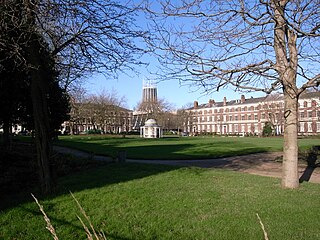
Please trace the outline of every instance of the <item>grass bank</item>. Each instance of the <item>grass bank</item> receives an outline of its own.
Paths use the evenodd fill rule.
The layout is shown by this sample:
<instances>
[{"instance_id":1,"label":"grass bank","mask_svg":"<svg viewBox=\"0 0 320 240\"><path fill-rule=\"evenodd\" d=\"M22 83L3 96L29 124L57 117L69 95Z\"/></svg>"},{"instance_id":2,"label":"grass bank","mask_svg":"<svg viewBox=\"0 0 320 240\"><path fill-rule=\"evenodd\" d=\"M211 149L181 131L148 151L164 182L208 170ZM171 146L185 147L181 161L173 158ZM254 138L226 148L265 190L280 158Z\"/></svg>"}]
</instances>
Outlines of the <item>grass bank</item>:
<instances>
[{"instance_id":1,"label":"grass bank","mask_svg":"<svg viewBox=\"0 0 320 240\"><path fill-rule=\"evenodd\" d=\"M178 168L166 166L135 164L126 164L112 164L61 178L59 182L58 194L54 197L40 200L57 231L58 236L62 239L85 239L85 233L76 215L80 215L79 211L68 190L72 191L90 217L97 230L103 230L108 239L255 239L263 239L263 234L255 213L260 215L270 239L320 239L320 231L316 224L320 218L320 185L308 183L303 183L298 190L285 190L280 188L280 180L272 178L256 176L223 170L214 170L194 168ZM0 239L51 239L50 233L45 229L46 225L35 203L31 201L0 212Z\"/></svg>"},{"instance_id":2,"label":"grass bank","mask_svg":"<svg viewBox=\"0 0 320 240\"><path fill-rule=\"evenodd\" d=\"M56 143L58 145L69 147L108 156L116 156L117 152L121 150L126 150L128 158L139 159L201 159L223 157L238 155L243 155L252 153L272 151L282 151L283 138L279 137L266 138L250 137L191 137L154 139L128 138L124 138L105 136L101 135L97 136L92 135L80 136L61 136ZM320 145L320 138L304 138L299 140L299 149L305 149L313 145Z\"/></svg>"}]
</instances>

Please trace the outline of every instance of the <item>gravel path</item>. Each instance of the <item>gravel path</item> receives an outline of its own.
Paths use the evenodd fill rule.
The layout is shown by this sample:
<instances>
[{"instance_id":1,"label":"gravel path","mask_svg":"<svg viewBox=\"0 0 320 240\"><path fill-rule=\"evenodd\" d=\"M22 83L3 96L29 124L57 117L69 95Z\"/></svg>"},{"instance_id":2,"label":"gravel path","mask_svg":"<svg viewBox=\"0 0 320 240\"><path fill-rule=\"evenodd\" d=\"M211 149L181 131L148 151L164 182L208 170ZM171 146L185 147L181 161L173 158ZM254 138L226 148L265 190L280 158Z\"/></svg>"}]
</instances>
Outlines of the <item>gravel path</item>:
<instances>
[{"instance_id":1,"label":"gravel path","mask_svg":"<svg viewBox=\"0 0 320 240\"><path fill-rule=\"evenodd\" d=\"M178 166L193 166L205 168L215 168L230 169L236 171L258 175L274 177L281 178L281 163L274 160L282 158L282 152L267 152L265 153L259 153L240 156L229 157L213 159L193 160L145 160L127 159L126 162L140 163L155 164L162 164ZM58 146L54 146L54 150L61 153L66 154L71 154L78 157L89 158L102 161L114 162L115 160L110 157L96 155L81 151L73 149ZM306 164L299 164L299 175L301 181L307 181L315 183L320 183L320 168L308 168Z\"/></svg>"}]
</instances>

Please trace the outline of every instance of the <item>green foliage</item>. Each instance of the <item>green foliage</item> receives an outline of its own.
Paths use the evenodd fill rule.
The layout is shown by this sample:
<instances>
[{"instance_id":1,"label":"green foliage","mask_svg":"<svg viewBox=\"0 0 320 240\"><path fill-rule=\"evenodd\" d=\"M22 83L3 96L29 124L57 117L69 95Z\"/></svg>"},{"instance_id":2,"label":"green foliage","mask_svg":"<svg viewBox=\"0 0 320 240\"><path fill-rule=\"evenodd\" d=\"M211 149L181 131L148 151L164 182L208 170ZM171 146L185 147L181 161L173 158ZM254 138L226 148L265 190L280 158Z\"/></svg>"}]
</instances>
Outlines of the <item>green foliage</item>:
<instances>
[{"instance_id":1,"label":"green foliage","mask_svg":"<svg viewBox=\"0 0 320 240\"><path fill-rule=\"evenodd\" d=\"M320 239L320 229L314 226L320 217L319 204L315 199L320 199L320 185L307 183L302 184L299 190L283 190L278 179L251 175L223 170L215 170L195 168L179 168L166 166L135 164L111 164L103 167L72 175L60 179L58 192L56 196L39 200L54 227L60 239L85 239L85 233L77 217L79 211L68 191L72 191L91 220L96 229L103 231L108 239L246 239L250 240L263 239L263 234L256 216L256 212L260 216L271 239ZM29 196L29 202L0 212L0 239L51 239L50 233L45 229L46 225L37 206Z\"/></svg>"},{"instance_id":2,"label":"green foliage","mask_svg":"<svg viewBox=\"0 0 320 240\"><path fill-rule=\"evenodd\" d=\"M101 130L99 129L90 129L92 130L88 130L87 133L88 134L101 134Z\"/></svg>"},{"instance_id":3,"label":"green foliage","mask_svg":"<svg viewBox=\"0 0 320 240\"><path fill-rule=\"evenodd\" d=\"M33 106L31 89L31 83L34 76L31 72L36 72L41 78L41 84L44 86L38 94L44 95L44 99L49 103L43 106L42 110L44 115L48 114L50 121L50 132L52 135L54 131L60 128L62 122L68 119L67 115L70 111L69 102L69 97L65 90L59 84L59 77L60 73L57 69L56 63L57 59L51 54L51 50L45 38L38 31L36 26L30 24L31 19L27 19L29 11L21 11L27 4L15 1L4 1L0 7L1 19L7 19L1 21L0 28L0 40L2 44L0 48L0 104L2 108L0 115L0 124L5 121L11 123L18 123L30 130L34 129L34 108L41 108L38 106ZM30 53L39 53L35 62ZM41 87L37 86L37 89Z\"/></svg>"},{"instance_id":4,"label":"green foliage","mask_svg":"<svg viewBox=\"0 0 320 240\"><path fill-rule=\"evenodd\" d=\"M262 133L264 137L268 137L272 135L273 133L273 124L270 122L266 122L263 128L263 132Z\"/></svg>"}]
</instances>

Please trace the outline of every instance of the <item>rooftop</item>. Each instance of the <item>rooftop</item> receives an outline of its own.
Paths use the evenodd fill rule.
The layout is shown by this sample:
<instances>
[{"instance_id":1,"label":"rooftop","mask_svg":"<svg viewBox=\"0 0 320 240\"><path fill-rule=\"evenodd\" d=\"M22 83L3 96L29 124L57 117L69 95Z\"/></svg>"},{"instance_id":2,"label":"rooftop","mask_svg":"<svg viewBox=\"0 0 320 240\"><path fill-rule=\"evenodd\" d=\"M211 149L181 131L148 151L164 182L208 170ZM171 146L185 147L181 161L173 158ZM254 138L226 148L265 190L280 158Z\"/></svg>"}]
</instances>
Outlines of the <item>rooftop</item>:
<instances>
[{"instance_id":1,"label":"rooftop","mask_svg":"<svg viewBox=\"0 0 320 240\"><path fill-rule=\"evenodd\" d=\"M227 101L227 100L226 96L222 102L215 102L215 101L211 99L207 102L209 103L200 104L199 105L197 101L194 102L194 106L188 109L190 110L195 109L210 108L215 107L232 106L245 105L250 104L254 104L264 102L281 101L283 100L283 96L284 95L276 93L278 94L270 94L263 97L259 97L255 98L251 97L247 99L246 99L244 95L241 95L241 98L239 99ZM306 92L301 95L299 99L301 99L320 98L320 92Z\"/></svg>"}]
</instances>

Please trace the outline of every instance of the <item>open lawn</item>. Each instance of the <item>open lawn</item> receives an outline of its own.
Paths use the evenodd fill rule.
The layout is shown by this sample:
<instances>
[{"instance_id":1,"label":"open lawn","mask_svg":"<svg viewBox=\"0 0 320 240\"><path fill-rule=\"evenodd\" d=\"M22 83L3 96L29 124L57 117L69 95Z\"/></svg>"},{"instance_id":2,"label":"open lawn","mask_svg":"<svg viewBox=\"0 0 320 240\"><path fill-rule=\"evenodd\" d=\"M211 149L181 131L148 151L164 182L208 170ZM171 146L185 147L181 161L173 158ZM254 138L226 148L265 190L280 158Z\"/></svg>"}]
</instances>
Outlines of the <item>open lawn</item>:
<instances>
[{"instance_id":1,"label":"open lawn","mask_svg":"<svg viewBox=\"0 0 320 240\"><path fill-rule=\"evenodd\" d=\"M241 155L260 152L273 151L282 151L283 137L264 138L252 137L191 137L152 139L143 139L135 137L130 137L124 138L99 135L81 135L79 136L61 136L55 144L74 148L97 154L109 156L116 156L117 152L121 150L127 150L127 158L138 159L203 159ZM320 137L316 138L307 138L299 139L299 145L300 149L306 149L313 145L320 145Z\"/></svg>"},{"instance_id":2,"label":"open lawn","mask_svg":"<svg viewBox=\"0 0 320 240\"><path fill-rule=\"evenodd\" d=\"M84 172L71 175L60 179L58 183L58 192L55 196L39 200L53 224L60 239L86 239L83 228L76 215L82 216L68 190L72 191L90 217L97 230L102 230L108 239L216 239L263 239L263 234L256 213L261 217L270 239L290 240L295 239L320 239L320 230L317 224L320 218L320 184L303 183L298 190L285 190L280 188L280 180L274 178L262 177L224 170L214 170L194 168L181 168L164 166L125 163L127 164L111 164ZM51 239L50 233L45 229L46 225L37 206L30 198L28 202L0 211L0 239Z\"/></svg>"}]
</instances>

